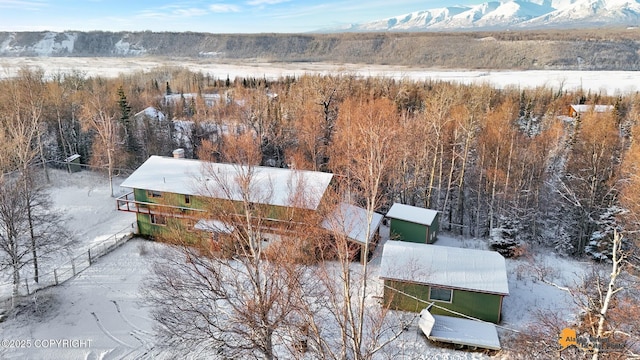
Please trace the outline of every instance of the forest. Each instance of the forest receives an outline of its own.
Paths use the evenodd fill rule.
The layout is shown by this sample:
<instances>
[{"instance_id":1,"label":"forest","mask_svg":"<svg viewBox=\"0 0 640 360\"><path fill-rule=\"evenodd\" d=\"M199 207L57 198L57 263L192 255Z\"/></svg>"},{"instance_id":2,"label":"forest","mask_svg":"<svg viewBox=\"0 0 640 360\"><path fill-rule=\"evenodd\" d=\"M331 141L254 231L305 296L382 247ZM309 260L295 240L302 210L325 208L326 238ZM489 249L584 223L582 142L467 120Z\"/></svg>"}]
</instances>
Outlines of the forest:
<instances>
[{"instance_id":1,"label":"forest","mask_svg":"<svg viewBox=\"0 0 640 360\"><path fill-rule=\"evenodd\" d=\"M132 172L151 155L170 156L173 149L184 148L187 157L207 156L221 162L233 161L239 140L259 157L259 165L330 172L341 178L352 179L367 170L357 171L359 158L385 159L369 195L355 198L357 204L384 214L395 201L440 211L442 231L467 237L491 239L493 246L508 256L520 256L545 247L565 256L615 263L614 236L622 233L622 246L630 274L638 270L637 244L640 170L640 147L635 140L640 133L640 98L637 93L611 96L588 92L569 92L547 88L524 89L516 88L496 89L486 85L466 85L432 81L425 82L348 76L310 75L269 80L262 78L220 79L178 68L163 68L111 78L88 77L80 73L61 74L46 79L43 69L22 69L16 78L0 80L0 165L2 194L24 195L21 210L30 209L24 221L31 223L31 217L48 224L52 221L36 193L44 179L36 178L33 169L65 166L64 159L78 153L83 164L112 176ZM32 233L33 246L18 255L10 245L19 235L8 230L0 233L1 254L8 255L0 265L13 269L16 277L26 258L36 261L39 238ZM571 104L611 105L610 111L599 112L594 109L570 117ZM0 225L10 224L17 210L0 204ZM16 203L2 196L0 203ZM362 124L368 124L368 132L361 132ZM41 247L51 246L51 239Z\"/></svg>"}]
</instances>

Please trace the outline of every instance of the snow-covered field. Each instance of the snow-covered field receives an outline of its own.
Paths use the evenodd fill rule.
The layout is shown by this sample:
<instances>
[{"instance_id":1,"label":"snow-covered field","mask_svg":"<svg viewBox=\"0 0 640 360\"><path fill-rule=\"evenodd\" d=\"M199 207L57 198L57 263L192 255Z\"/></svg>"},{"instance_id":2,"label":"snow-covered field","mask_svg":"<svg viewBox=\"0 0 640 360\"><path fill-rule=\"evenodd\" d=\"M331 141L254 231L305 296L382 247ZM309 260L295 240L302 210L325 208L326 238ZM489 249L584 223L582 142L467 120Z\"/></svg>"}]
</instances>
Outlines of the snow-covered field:
<instances>
[{"instance_id":1,"label":"snow-covered field","mask_svg":"<svg viewBox=\"0 0 640 360\"><path fill-rule=\"evenodd\" d=\"M41 57L17 58L0 58L0 78L14 76L21 67L40 67L49 75L57 73L67 73L74 71L90 76L116 77L120 74L141 71L147 72L158 67L183 67L194 71L201 72L220 79L242 77L253 77L274 79L284 76L299 76L305 74L340 74L364 77L382 77L420 81L429 80L456 82L466 84L487 84L500 88L511 86L523 88L531 88L545 86L554 89L573 91L580 89L605 95L614 95L634 92L640 90L640 73L632 71L573 71L551 70L520 71L472 70L447 70L415 67L379 65L304 62L294 63L272 63L262 62L214 63L201 59L160 59L148 57L113 58L49 57Z\"/></svg>"},{"instance_id":2,"label":"snow-covered field","mask_svg":"<svg viewBox=\"0 0 640 360\"><path fill-rule=\"evenodd\" d=\"M162 348L154 336L154 323L144 302L144 294L139 291L140 285L150 272L150 266L164 245L139 239L133 239L99 260L93 265L62 285L40 291L28 297L18 310L0 325L0 359L155 359L163 357ZM548 274L548 280L559 286L570 286L584 271L587 265L548 254L538 254L535 259L507 260L510 295L504 299L501 336L507 336L524 328L538 310L554 309L554 314L560 318L570 320L576 312L566 291L539 281L533 266L542 267ZM108 182L104 176L87 171L71 174L56 170L51 172L52 182L50 189L56 207L65 211L70 217L68 224L78 238L77 251L82 251L102 238L129 226L135 219L134 214L115 211L115 199L110 197ZM403 359L489 359L484 353L459 351L431 344L419 333L416 321L393 346L404 351ZM442 234L436 244L443 246L453 246L485 249L487 244L483 240L459 238ZM375 258L371 263L372 274L377 272L379 262ZM388 227L382 230L383 240L388 238ZM125 191L116 186L118 192Z\"/></svg>"}]
</instances>

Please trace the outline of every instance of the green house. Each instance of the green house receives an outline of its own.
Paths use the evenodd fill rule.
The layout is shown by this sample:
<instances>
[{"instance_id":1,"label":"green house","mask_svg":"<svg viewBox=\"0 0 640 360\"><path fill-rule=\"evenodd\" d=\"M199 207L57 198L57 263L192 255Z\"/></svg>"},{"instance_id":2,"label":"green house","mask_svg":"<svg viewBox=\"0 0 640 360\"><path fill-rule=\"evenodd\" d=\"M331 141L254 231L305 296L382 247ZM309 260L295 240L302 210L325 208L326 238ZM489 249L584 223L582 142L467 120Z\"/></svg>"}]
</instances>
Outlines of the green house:
<instances>
[{"instance_id":1,"label":"green house","mask_svg":"<svg viewBox=\"0 0 640 360\"><path fill-rule=\"evenodd\" d=\"M137 213L138 231L140 235L155 236L165 233L172 222L180 223L193 230L202 230L206 220L217 220L216 214L207 212L206 208L217 200L226 204L230 202L239 205L243 196L247 196L253 206L261 207L266 218L261 223L266 225L292 221L318 209L333 177L330 173L315 172L256 166L249 167L242 165L217 163L172 157L151 156L119 186L133 189L132 191L118 198L117 203L118 210ZM239 181L243 177L248 180L248 194L240 189Z\"/></svg>"},{"instance_id":2,"label":"green house","mask_svg":"<svg viewBox=\"0 0 640 360\"><path fill-rule=\"evenodd\" d=\"M437 238L437 233L439 229L439 216L437 211L398 203L394 203L388 212L386 217L390 219L390 230L392 239L397 240L419 243L426 243L431 244L435 242Z\"/></svg>"},{"instance_id":3,"label":"green house","mask_svg":"<svg viewBox=\"0 0 640 360\"><path fill-rule=\"evenodd\" d=\"M431 313L438 315L455 316L461 317L463 315L494 323L500 323L503 298L509 294L505 259L498 252L433 245L429 245L389 240L385 245L383 250L379 277L384 281L384 300L391 308L408 311L419 312L432 303Z\"/></svg>"}]
</instances>

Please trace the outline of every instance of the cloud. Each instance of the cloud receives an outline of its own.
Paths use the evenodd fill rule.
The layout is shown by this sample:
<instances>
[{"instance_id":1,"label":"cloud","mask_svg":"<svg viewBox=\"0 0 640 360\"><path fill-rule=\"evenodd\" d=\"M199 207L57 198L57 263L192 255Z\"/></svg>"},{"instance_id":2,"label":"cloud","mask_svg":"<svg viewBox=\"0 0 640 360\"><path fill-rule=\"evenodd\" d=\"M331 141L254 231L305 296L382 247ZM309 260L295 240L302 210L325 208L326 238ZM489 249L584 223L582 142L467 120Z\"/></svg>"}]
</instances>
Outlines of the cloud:
<instances>
[{"instance_id":1,"label":"cloud","mask_svg":"<svg viewBox=\"0 0 640 360\"><path fill-rule=\"evenodd\" d=\"M240 8L236 5L219 3L220 4L213 4L209 6L209 10L212 12L218 13L239 12Z\"/></svg>"},{"instance_id":2,"label":"cloud","mask_svg":"<svg viewBox=\"0 0 640 360\"><path fill-rule=\"evenodd\" d=\"M188 18L204 16L212 12L226 12L233 11L233 9L217 8L212 8L216 5L212 5L206 8L200 7L184 7L180 4L172 4L154 8L142 10L138 14L138 18L159 19L157 20L166 19L173 19ZM217 4L222 5L224 4Z\"/></svg>"},{"instance_id":3,"label":"cloud","mask_svg":"<svg viewBox=\"0 0 640 360\"><path fill-rule=\"evenodd\" d=\"M247 4L251 6L271 5L279 4L280 3L288 2L291 0L249 0L251 1L247 1Z\"/></svg>"},{"instance_id":4,"label":"cloud","mask_svg":"<svg viewBox=\"0 0 640 360\"><path fill-rule=\"evenodd\" d=\"M48 1L44 1L32 0L31 1L25 0L0 0L0 8L12 8L28 10L38 10L49 5Z\"/></svg>"},{"instance_id":5,"label":"cloud","mask_svg":"<svg viewBox=\"0 0 640 360\"><path fill-rule=\"evenodd\" d=\"M187 8L183 9L175 9L172 13L177 16L182 17L189 17L206 15L208 13L206 10L197 8Z\"/></svg>"}]
</instances>

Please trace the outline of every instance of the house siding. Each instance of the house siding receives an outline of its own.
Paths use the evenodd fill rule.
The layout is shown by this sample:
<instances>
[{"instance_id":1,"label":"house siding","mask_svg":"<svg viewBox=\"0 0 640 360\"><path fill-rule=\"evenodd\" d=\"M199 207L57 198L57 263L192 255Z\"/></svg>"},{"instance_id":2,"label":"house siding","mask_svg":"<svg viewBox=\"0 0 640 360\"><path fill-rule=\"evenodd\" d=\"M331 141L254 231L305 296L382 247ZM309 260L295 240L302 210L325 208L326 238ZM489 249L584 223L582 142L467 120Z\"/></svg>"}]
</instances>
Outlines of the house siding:
<instances>
[{"instance_id":1,"label":"house siding","mask_svg":"<svg viewBox=\"0 0 640 360\"><path fill-rule=\"evenodd\" d=\"M190 195L188 204L184 194L162 192L160 197L151 197L146 189L134 189L134 200L141 202L200 210L208 209L212 212L204 217L211 216L215 218L215 209L219 206L228 210L229 203L227 200L223 200ZM261 224L269 227L269 219L275 226L280 221L304 221L313 212L312 210L291 208L282 206L272 205L255 205L258 213L263 214L268 220ZM153 237L165 234L168 230L167 226L152 224L150 215L143 213L137 213L138 230L140 235L149 236ZM174 208L163 209L162 207L155 207L151 206L151 213L166 213L169 223L177 226L181 225L190 229L192 225L193 220L189 219L173 217L166 212L177 211L184 215L197 217L204 214L186 210L182 210ZM232 203L238 214L242 214L244 210L241 202L232 202Z\"/></svg>"},{"instance_id":2,"label":"house siding","mask_svg":"<svg viewBox=\"0 0 640 360\"><path fill-rule=\"evenodd\" d=\"M434 301L436 305L476 318L486 321L496 323L500 321L502 295L481 293L454 289L451 303ZM385 279L384 300L391 308L395 309L415 312L419 312L427 306L429 302L429 292L430 286L426 285L403 282ZM431 313L439 315L458 316L440 308L433 307ZM401 292L397 292L386 287L397 289ZM424 300L421 302L409 296ZM401 293L405 293L411 295L407 296Z\"/></svg>"},{"instance_id":3,"label":"house siding","mask_svg":"<svg viewBox=\"0 0 640 360\"><path fill-rule=\"evenodd\" d=\"M160 197L149 196L147 189L134 189L134 198L136 201L149 203L196 209L202 209L204 203L202 198L194 196L190 196L190 201L186 204L186 199L184 194L169 193L163 192ZM168 227L165 225L151 224L151 215L144 213L137 213L138 234L145 236L156 237L167 233ZM175 218L167 213L167 225L176 225L180 224L185 226L190 225L190 220ZM151 207L152 213L163 213L162 207L155 208ZM188 214L188 210L183 213Z\"/></svg>"},{"instance_id":4,"label":"house siding","mask_svg":"<svg viewBox=\"0 0 640 360\"><path fill-rule=\"evenodd\" d=\"M137 216L138 227L138 231L140 235L155 237L164 234L167 230L167 226L163 225L151 224L151 216L148 214L142 214L138 213Z\"/></svg>"},{"instance_id":5,"label":"house siding","mask_svg":"<svg viewBox=\"0 0 640 360\"><path fill-rule=\"evenodd\" d=\"M390 229L391 233L391 239L417 243L433 243L437 238L438 218L437 215L431 226L409 222L407 221L396 219L391 219ZM434 234L432 238L431 234Z\"/></svg>"}]
</instances>

